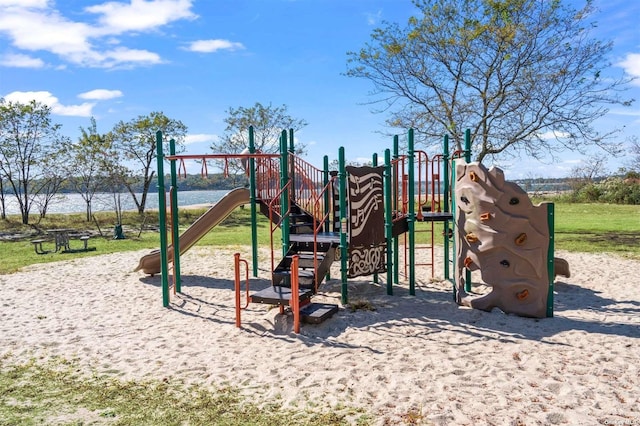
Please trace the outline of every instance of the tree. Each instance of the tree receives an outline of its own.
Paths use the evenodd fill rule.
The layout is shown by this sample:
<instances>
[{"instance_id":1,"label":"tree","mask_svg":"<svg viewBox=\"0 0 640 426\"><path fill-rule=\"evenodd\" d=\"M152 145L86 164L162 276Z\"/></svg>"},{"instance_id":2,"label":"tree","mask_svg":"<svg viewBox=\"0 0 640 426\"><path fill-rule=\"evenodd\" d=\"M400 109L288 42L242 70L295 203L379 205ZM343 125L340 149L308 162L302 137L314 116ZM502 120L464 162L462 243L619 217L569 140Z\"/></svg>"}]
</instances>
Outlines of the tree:
<instances>
[{"instance_id":1,"label":"tree","mask_svg":"<svg viewBox=\"0 0 640 426\"><path fill-rule=\"evenodd\" d=\"M634 101L620 99L619 92L629 80L603 78L602 73L609 65L606 58L612 44L591 38L588 18L593 9L592 0L587 0L585 8L576 11L556 0L549 1L531 0L413 0L421 16L411 17L405 29L394 23L373 31L371 41L358 52L348 52L348 76L369 79L374 85L372 104L381 104L390 115L388 125L401 128L414 127L420 140L440 140L441 135L449 134L457 149L461 149L465 128L472 128L472 148L479 162L489 156L524 154L536 158L565 149L580 150L595 145L608 149L611 133L600 134L591 124L606 113L611 104L629 105Z\"/></svg>"},{"instance_id":2,"label":"tree","mask_svg":"<svg viewBox=\"0 0 640 426\"><path fill-rule=\"evenodd\" d=\"M640 140L635 134L629 138L630 147L629 148L629 152L627 155L627 161L629 168L629 172L635 172L636 174L640 173Z\"/></svg>"},{"instance_id":3,"label":"tree","mask_svg":"<svg viewBox=\"0 0 640 426\"><path fill-rule=\"evenodd\" d=\"M230 154L239 154L249 145L249 127L254 126L254 141L256 150L265 153L279 153L279 140L282 130L292 129L297 132L308 124L305 120L292 117L288 113L286 104L276 108L270 104L266 107L257 101L254 106L248 108L242 107L235 108L230 107L227 111L228 116L223 120L226 124L225 133L220 137L220 141L211 145L213 153ZM230 162L230 171L234 173L244 173L240 162ZM305 145L301 143L296 143L296 153L300 154L305 151Z\"/></svg>"},{"instance_id":4,"label":"tree","mask_svg":"<svg viewBox=\"0 0 640 426\"><path fill-rule=\"evenodd\" d=\"M50 108L33 100L27 104L6 102L3 98L0 102L0 172L9 188L16 198L21 214L23 224L29 224L29 214L34 202L37 202L38 197L44 195L45 199L55 193L59 187L59 174L56 170L52 170L51 159L56 157L60 146L67 139L59 134L60 125L52 123L50 116Z\"/></svg>"},{"instance_id":5,"label":"tree","mask_svg":"<svg viewBox=\"0 0 640 426\"><path fill-rule=\"evenodd\" d=\"M107 185L110 155L112 144L110 139L105 135L98 133L95 118L91 117L90 125L87 129L80 127L81 135L77 142L67 144L65 152L69 160L66 166L67 174L71 177L70 184L75 191L81 195L86 207L86 222L92 221L92 202L96 193Z\"/></svg>"},{"instance_id":6,"label":"tree","mask_svg":"<svg viewBox=\"0 0 640 426\"><path fill-rule=\"evenodd\" d=\"M155 175L154 165L157 157L156 146L156 131L162 131L164 141L166 141L165 152L169 150L168 140L174 139L176 143L176 150L181 151L184 147L184 139L188 128L178 120L169 119L161 112L153 112L146 116L141 116L127 123L118 122L108 136L113 140L115 150L114 154L119 156L123 160L120 164L127 164L127 173L120 174L124 184L133 199L140 214L144 213L149 187ZM134 189L135 177L143 176L143 189L139 199Z\"/></svg>"}]
</instances>

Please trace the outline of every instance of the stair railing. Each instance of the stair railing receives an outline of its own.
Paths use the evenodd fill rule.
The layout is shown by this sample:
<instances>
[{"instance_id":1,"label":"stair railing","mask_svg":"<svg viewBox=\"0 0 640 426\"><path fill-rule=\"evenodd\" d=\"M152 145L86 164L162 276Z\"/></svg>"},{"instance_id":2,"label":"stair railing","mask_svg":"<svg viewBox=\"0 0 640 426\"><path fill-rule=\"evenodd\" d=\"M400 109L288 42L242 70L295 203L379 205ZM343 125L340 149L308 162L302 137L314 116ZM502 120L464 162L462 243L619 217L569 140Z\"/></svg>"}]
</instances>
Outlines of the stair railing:
<instances>
[{"instance_id":1,"label":"stair railing","mask_svg":"<svg viewBox=\"0 0 640 426\"><path fill-rule=\"evenodd\" d=\"M286 185L279 190L271 199L267 204L269 213L270 233L271 255L271 270L275 271L274 234L281 226L284 220L289 217L291 210L291 204L288 205L286 211L282 211L281 196L285 191L291 191L292 180L289 180ZM279 212L277 221L274 216L274 212Z\"/></svg>"},{"instance_id":2,"label":"stair railing","mask_svg":"<svg viewBox=\"0 0 640 426\"><path fill-rule=\"evenodd\" d=\"M278 158L262 157L257 159L256 164L256 196L260 199L267 203L276 198L278 198L281 193L280 186L280 167Z\"/></svg>"},{"instance_id":3,"label":"stair railing","mask_svg":"<svg viewBox=\"0 0 640 426\"><path fill-rule=\"evenodd\" d=\"M314 284L315 292L317 293L319 282L321 281L318 275L319 269L317 243L318 235L322 230L326 223L330 223L330 219L334 215L334 211L332 207L325 209L324 201L325 197L324 198L325 193L332 193L334 184L337 179L337 176L331 176L328 183L327 183L316 196L314 203L312 216L313 216L314 256L314 274L315 280ZM331 196L328 200L332 200Z\"/></svg>"},{"instance_id":4,"label":"stair railing","mask_svg":"<svg viewBox=\"0 0 640 426\"><path fill-rule=\"evenodd\" d=\"M312 165L294 154L290 154L291 163L290 166L294 171L293 175L295 180L292 199L301 209L317 218L323 216L324 211L321 211L319 216L315 213L315 208L318 197L318 193L323 190L324 183L324 171Z\"/></svg>"}]
</instances>

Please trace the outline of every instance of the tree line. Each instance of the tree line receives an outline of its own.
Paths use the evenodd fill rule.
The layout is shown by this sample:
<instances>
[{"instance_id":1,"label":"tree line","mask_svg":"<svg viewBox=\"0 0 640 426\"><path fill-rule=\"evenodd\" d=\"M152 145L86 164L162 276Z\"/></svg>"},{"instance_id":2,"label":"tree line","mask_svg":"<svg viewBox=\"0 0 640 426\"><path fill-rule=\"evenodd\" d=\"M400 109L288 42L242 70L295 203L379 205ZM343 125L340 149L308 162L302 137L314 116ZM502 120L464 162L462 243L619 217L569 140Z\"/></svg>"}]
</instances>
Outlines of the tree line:
<instances>
[{"instance_id":1,"label":"tree line","mask_svg":"<svg viewBox=\"0 0 640 426\"><path fill-rule=\"evenodd\" d=\"M609 70L612 42L595 38L591 35L596 23L589 21L595 10L593 0L587 0L582 8L575 10L568 1L510 0L413 0L416 12L405 23L387 23L373 30L370 41L358 51L348 52L346 76L368 80L373 86L371 105L380 105L378 111L387 115L386 122L394 134L414 127L418 140L416 146L423 146L428 153L439 153L441 135L450 134L453 149L461 149L466 128L471 127L474 160L552 157L563 149L583 153L596 146L609 155L625 155L630 173L640 172L640 143L635 135L623 143L617 140L618 128L602 133L593 124L613 106L630 107L635 101L622 95L633 78L623 75L617 77ZM98 188L110 188L117 206L119 193L129 192L140 213L144 212L147 194L155 178L156 145L155 132L160 129L167 139L174 139L179 150L183 150L187 127L181 122L156 112L117 124L107 133L99 134L94 118L75 143L60 134L60 126L52 122L50 108L34 101L25 105L0 100L0 208L3 215L5 195L11 193L17 198L23 222L27 224L35 196L46 199L41 214L46 214L46 200L67 185L72 185L87 203L87 220L91 212L91 198ZM251 107L229 108L224 135L210 145L213 153L239 153L248 145L248 126L256 128L256 148L266 153L277 151L279 130L292 128L298 130L307 125L306 121L289 116L286 106L276 107L257 103ZM576 173L594 177L602 168L604 156L593 156ZM232 163L230 173L240 172L240 164ZM304 152L304 144L297 143L299 150Z\"/></svg>"},{"instance_id":2,"label":"tree line","mask_svg":"<svg viewBox=\"0 0 640 426\"><path fill-rule=\"evenodd\" d=\"M28 225L33 208L37 208L40 217L45 217L49 203L57 193L72 191L81 195L86 207L86 220L91 221L93 197L98 193L105 192L112 193L117 222L121 219L122 193L130 195L140 215L145 212L148 191L156 190L157 177L155 167L157 161L156 132L163 131L164 152L168 152L168 141L174 139L178 153L184 151L187 126L178 120L169 118L159 111L124 122L120 121L108 133L99 133L95 119L91 118L89 127L80 129L80 135L76 142L61 134L61 126L52 122L50 107L35 101L24 104L0 100L0 215L6 220L6 197L12 196L16 199L23 223ZM287 126L299 130L306 122L290 117L285 106L264 105L258 103L250 108L229 108L225 135L211 145L213 152L240 153L246 146L247 141L237 137L252 125L256 126L256 148L264 152L277 152L279 146L272 129ZM233 163L228 174L213 174L205 178L194 174L180 181L181 189L202 189L206 188L227 189L244 183L240 165Z\"/></svg>"}]
</instances>

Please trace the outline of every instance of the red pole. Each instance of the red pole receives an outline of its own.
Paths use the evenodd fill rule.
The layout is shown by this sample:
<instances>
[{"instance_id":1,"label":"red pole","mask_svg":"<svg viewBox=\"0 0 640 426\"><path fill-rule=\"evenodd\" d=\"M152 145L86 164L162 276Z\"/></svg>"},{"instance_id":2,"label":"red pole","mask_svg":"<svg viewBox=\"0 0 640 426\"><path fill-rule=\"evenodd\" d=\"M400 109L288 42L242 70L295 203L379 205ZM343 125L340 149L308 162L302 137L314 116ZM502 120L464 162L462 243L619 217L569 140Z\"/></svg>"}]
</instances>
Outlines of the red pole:
<instances>
[{"instance_id":1,"label":"red pole","mask_svg":"<svg viewBox=\"0 0 640 426\"><path fill-rule=\"evenodd\" d=\"M293 312L294 322L294 332L299 335L300 332L300 322L299 289L299 277L298 273L299 261L299 256L295 254L292 258L291 271L291 301L290 305Z\"/></svg>"},{"instance_id":2,"label":"red pole","mask_svg":"<svg viewBox=\"0 0 640 426\"><path fill-rule=\"evenodd\" d=\"M241 326L240 290L240 256L239 252L234 254L235 276L235 291L236 313L236 327L240 328Z\"/></svg>"}]
</instances>

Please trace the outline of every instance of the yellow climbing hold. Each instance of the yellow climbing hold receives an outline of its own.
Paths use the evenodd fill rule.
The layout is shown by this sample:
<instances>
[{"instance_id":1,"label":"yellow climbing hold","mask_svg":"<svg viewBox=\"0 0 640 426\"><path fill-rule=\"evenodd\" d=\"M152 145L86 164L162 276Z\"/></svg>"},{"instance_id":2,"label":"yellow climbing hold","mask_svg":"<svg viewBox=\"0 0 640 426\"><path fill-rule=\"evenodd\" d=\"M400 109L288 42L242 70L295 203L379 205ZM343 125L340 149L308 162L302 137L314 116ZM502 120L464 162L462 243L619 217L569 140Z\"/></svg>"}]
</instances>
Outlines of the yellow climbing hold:
<instances>
[{"instance_id":1,"label":"yellow climbing hold","mask_svg":"<svg viewBox=\"0 0 640 426\"><path fill-rule=\"evenodd\" d=\"M519 246L524 244L527 238L527 237L526 233L522 233L518 235L515 240L515 244Z\"/></svg>"},{"instance_id":2,"label":"yellow climbing hold","mask_svg":"<svg viewBox=\"0 0 640 426\"><path fill-rule=\"evenodd\" d=\"M466 240L470 243L474 243L478 241L478 237L473 233L471 233L473 232L469 233L465 236Z\"/></svg>"},{"instance_id":3,"label":"yellow climbing hold","mask_svg":"<svg viewBox=\"0 0 640 426\"><path fill-rule=\"evenodd\" d=\"M476 182L478 181L478 177L476 173L473 171L471 171L469 175L470 180L474 182Z\"/></svg>"}]
</instances>

